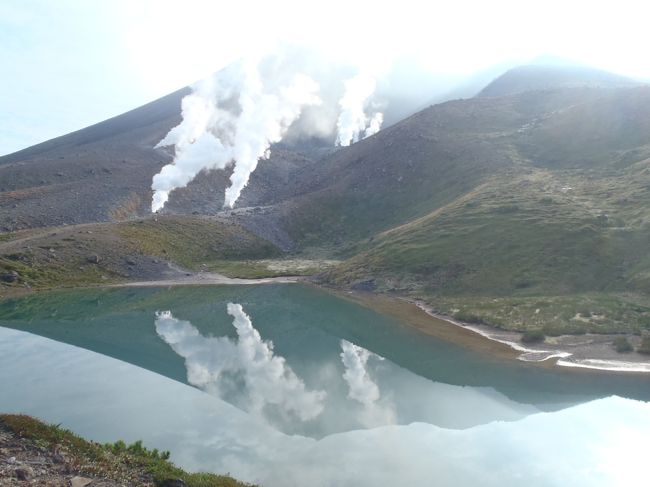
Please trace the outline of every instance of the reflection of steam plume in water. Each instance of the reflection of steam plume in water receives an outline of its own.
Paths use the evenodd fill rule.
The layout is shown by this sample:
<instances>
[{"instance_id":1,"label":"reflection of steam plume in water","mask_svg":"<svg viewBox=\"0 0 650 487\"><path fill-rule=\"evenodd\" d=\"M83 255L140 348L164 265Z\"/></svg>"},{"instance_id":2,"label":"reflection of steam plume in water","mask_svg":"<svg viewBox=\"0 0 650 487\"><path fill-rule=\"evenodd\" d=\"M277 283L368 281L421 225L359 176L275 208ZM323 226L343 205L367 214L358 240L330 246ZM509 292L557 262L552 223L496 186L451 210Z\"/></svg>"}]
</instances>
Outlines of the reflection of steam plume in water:
<instances>
[{"instance_id":1,"label":"reflection of steam plume in water","mask_svg":"<svg viewBox=\"0 0 650 487\"><path fill-rule=\"evenodd\" d=\"M364 413L361 418L365 426L370 427L396 423L395 413L393 405L381 400L381 396L379 388L368 372L368 359L372 356L380 358L369 351L345 340L340 341L342 352L340 356L345 369L343 376L349 388L348 397L362 404L364 408Z\"/></svg>"},{"instance_id":2,"label":"reflection of steam plume in water","mask_svg":"<svg viewBox=\"0 0 650 487\"><path fill-rule=\"evenodd\" d=\"M175 319L169 311L157 313L155 323L157 333L176 353L185 358L189 383L201 389L222 397L235 394L235 403L244 409L262 415L267 405L275 406L282 415L291 413L303 421L315 418L322 412L325 393L320 391L307 391L304 383L290 368L283 357L274 355L273 343L263 341L240 305L228 303L228 312L234 319L233 324L239 337L236 341L226 337L205 337L189 322Z\"/></svg>"},{"instance_id":3,"label":"reflection of steam plume in water","mask_svg":"<svg viewBox=\"0 0 650 487\"><path fill-rule=\"evenodd\" d=\"M299 116L303 106L318 104L320 100L316 95L319 86L310 78L302 74L296 74L288 80L269 80L262 77L257 65L239 61L195 86L193 93L182 100L183 121L169 132L157 147L175 145L175 159L154 176L152 186L154 193L152 204L152 212L160 210L166 203L172 190L186 186L201 170L222 169L234 162L231 184L225 195L225 205L233 207L261 158L268 158L270 145L280 141L289 127Z\"/></svg>"},{"instance_id":4,"label":"reflection of steam plume in water","mask_svg":"<svg viewBox=\"0 0 650 487\"><path fill-rule=\"evenodd\" d=\"M366 111L369 100L375 90L376 83L373 78L362 74L359 74L345 82L345 93L339 102L341 110L337 123L338 134L337 139L337 144L343 146L349 146L350 144L359 140L363 133L365 138L376 133L380 130L383 119L383 113L376 112L369 121Z\"/></svg>"}]
</instances>

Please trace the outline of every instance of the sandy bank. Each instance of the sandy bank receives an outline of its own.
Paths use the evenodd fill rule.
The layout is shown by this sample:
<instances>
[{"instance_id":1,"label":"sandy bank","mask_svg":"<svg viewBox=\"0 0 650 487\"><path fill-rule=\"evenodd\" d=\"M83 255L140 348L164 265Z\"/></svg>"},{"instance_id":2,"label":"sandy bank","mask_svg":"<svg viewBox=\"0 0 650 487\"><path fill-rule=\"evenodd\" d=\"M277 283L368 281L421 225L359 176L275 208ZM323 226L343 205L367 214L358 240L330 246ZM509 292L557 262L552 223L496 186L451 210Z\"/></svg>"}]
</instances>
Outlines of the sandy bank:
<instances>
[{"instance_id":1,"label":"sandy bank","mask_svg":"<svg viewBox=\"0 0 650 487\"><path fill-rule=\"evenodd\" d=\"M488 326L464 323L436 313L430 306L418 300L361 292L348 292L332 291L338 295L393 317L406 325L429 335L458 344L467 348L501 358L513 359L543 367L563 367L607 372L650 373L650 362L646 356L636 353L619 354L612 345L615 336L590 334L582 335L569 335L547 338L546 342L539 344L522 344L520 340L522 334L518 332L499 330Z\"/></svg>"},{"instance_id":2,"label":"sandy bank","mask_svg":"<svg viewBox=\"0 0 650 487\"><path fill-rule=\"evenodd\" d=\"M279 283L284 284L300 282L302 276L287 276L252 279L236 278L232 278L216 273L201 272L199 273L159 280L131 282L126 282L112 285L108 287L149 287L187 285L249 285Z\"/></svg>"},{"instance_id":3,"label":"sandy bank","mask_svg":"<svg viewBox=\"0 0 650 487\"><path fill-rule=\"evenodd\" d=\"M647 357L637 353L623 354L616 352L612 344L614 337L609 335L586 334L582 335L564 335L556 337L548 337L544 343L523 345L520 341L522 333L511 331L500 330L484 325L475 325L457 321L449 317L443 316L438 314L423 302L412 300L407 300L436 319L446 321L454 325L473 332L489 340L503 344L518 352L517 359L526 362L542 362L549 361L555 365L565 367L585 368L595 370L623 372L650 372L650 362Z\"/></svg>"}]
</instances>

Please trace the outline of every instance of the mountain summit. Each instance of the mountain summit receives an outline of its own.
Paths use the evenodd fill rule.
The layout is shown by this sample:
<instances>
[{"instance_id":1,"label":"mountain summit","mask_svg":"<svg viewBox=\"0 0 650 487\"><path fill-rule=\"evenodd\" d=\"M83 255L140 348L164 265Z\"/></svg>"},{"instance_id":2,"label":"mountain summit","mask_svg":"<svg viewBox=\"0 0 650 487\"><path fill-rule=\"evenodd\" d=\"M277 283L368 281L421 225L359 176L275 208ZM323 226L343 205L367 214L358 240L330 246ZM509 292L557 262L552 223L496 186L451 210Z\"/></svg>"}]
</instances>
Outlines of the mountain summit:
<instances>
[{"instance_id":1,"label":"mountain summit","mask_svg":"<svg viewBox=\"0 0 650 487\"><path fill-rule=\"evenodd\" d=\"M528 65L512 68L488 84L477 96L482 97L493 97L511 95L528 91L570 88L610 88L629 87L640 84L629 78L593 68L580 66Z\"/></svg>"}]
</instances>

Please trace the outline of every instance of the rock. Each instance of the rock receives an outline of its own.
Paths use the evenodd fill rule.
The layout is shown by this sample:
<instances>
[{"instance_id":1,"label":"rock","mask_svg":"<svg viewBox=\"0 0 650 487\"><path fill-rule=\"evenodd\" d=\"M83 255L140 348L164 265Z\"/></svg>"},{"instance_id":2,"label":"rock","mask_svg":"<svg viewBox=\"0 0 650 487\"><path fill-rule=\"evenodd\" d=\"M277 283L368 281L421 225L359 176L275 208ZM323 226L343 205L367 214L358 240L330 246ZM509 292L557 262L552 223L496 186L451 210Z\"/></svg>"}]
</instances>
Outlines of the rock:
<instances>
[{"instance_id":1,"label":"rock","mask_svg":"<svg viewBox=\"0 0 650 487\"><path fill-rule=\"evenodd\" d=\"M70 479L70 486L73 487L84 487L92 482L93 480L88 478L77 476L76 476Z\"/></svg>"},{"instance_id":2,"label":"rock","mask_svg":"<svg viewBox=\"0 0 650 487\"><path fill-rule=\"evenodd\" d=\"M100 260L99 256L95 254L96 255L91 255L86 258L87 262L94 264L98 264Z\"/></svg>"},{"instance_id":3,"label":"rock","mask_svg":"<svg viewBox=\"0 0 650 487\"><path fill-rule=\"evenodd\" d=\"M186 485L184 481L180 479L167 479L160 484L161 487L185 487Z\"/></svg>"},{"instance_id":4,"label":"rock","mask_svg":"<svg viewBox=\"0 0 650 487\"><path fill-rule=\"evenodd\" d=\"M374 279L367 279L369 280L360 281L353 284L352 283L351 289L357 291L369 291L367 292L374 291L376 288L376 284Z\"/></svg>"},{"instance_id":5,"label":"rock","mask_svg":"<svg viewBox=\"0 0 650 487\"><path fill-rule=\"evenodd\" d=\"M0 279L4 282L11 283L16 282L20 276L19 276L18 272L12 270L12 271L7 272L3 273L0 275Z\"/></svg>"},{"instance_id":6,"label":"rock","mask_svg":"<svg viewBox=\"0 0 650 487\"><path fill-rule=\"evenodd\" d=\"M137 265L137 262L133 259L129 257L128 256L125 260L125 261L127 264L128 265L133 266Z\"/></svg>"},{"instance_id":7,"label":"rock","mask_svg":"<svg viewBox=\"0 0 650 487\"><path fill-rule=\"evenodd\" d=\"M54 453L52 457L53 462L59 464L65 463L66 462L66 458L60 453Z\"/></svg>"},{"instance_id":8,"label":"rock","mask_svg":"<svg viewBox=\"0 0 650 487\"><path fill-rule=\"evenodd\" d=\"M25 481L29 480L33 477L34 473L31 467L27 466L22 466L24 467L16 468L14 472L14 473L17 479L20 480Z\"/></svg>"}]
</instances>

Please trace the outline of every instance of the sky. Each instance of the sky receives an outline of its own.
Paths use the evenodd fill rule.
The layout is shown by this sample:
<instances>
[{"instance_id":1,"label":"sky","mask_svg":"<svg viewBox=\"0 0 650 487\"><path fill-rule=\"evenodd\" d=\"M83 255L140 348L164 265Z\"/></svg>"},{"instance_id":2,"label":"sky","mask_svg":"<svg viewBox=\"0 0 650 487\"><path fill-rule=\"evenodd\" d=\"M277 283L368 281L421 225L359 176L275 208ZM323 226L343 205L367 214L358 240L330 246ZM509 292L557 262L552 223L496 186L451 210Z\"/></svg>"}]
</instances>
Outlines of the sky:
<instances>
[{"instance_id":1,"label":"sky","mask_svg":"<svg viewBox=\"0 0 650 487\"><path fill-rule=\"evenodd\" d=\"M540 1L510 0L480 1L458 0L444 2L403 0L396 2L336 0L321 1L293 0L219 2L196 0L171 1L157 0L0 0L0 154L5 154L84 127L119 114L201 79L237 58L271 52L282 44L305 46L382 76L398 58L408 57L439 77L466 75L501 64L523 63L542 55L557 56L637 78L650 79L650 60L647 54L647 21L650 8L643 1L553 0Z\"/></svg>"}]
</instances>

